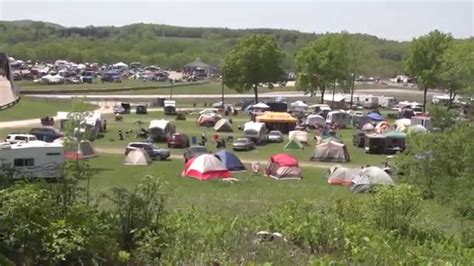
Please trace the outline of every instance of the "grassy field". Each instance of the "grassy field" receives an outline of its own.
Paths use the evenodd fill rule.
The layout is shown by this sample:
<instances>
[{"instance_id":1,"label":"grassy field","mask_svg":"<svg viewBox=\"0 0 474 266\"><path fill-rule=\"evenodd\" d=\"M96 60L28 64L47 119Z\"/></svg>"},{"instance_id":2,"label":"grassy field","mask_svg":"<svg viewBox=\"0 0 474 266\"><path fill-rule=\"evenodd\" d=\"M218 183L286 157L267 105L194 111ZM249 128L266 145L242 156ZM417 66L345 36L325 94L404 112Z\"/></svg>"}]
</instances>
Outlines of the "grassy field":
<instances>
[{"instance_id":1,"label":"grassy field","mask_svg":"<svg viewBox=\"0 0 474 266\"><path fill-rule=\"evenodd\" d=\"M26 98L22 98L18 104L6 110L0 111L0 122L20 120L38 118L46 116L56 115L57 111L68 111L72 110L73 106L71 101L50 100L46 100ZM92 105L89 105L91 110L96 107Z\"/></svg>"}]
</instances>

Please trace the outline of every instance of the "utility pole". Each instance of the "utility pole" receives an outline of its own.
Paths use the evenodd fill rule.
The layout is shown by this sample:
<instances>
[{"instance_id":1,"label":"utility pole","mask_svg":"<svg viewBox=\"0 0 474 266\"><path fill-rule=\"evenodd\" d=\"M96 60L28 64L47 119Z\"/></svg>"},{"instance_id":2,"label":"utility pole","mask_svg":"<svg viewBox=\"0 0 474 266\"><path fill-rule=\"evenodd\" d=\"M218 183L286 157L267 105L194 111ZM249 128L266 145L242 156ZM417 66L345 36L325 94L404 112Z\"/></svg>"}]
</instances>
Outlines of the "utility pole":
<instances>
[{"instance_id":1,"label":"utility pole","mask_svg":"<svg viewBox=\"0 0 474 266\"><path fill-rule=\"evenodd\" d=\"M222 87L222 100L221 98L222 104L222 108L224 108L224 70L222 69L221 81Z\"/></svg>"},{"instance_id":2,"label":"utility pole","mask_svg":"<svg viewBox=\"0 0 474 266\"><path fill-rule=\"evenodd\" d=\"M172 100L173 93L173 89L174 85L173 79L170 79L171 86L170 89L170 100Z\"/></svg>"}]
</instances>

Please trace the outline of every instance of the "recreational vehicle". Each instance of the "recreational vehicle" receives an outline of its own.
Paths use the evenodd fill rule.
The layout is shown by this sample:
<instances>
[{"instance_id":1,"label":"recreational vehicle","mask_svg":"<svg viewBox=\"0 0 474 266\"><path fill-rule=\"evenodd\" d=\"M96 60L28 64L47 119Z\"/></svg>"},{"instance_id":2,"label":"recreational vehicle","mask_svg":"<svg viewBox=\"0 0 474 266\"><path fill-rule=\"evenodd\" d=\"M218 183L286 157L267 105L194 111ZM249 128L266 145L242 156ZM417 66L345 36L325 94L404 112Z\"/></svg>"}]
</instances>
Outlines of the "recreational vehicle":
<instances>
[{"instance_id":1,"label":"recreational vehicle","mask_svg":"<svg viewBox=\"0 0 474 266\"><path fill-rule=\"evenodd\" d=\"M149 129L150 135L153 141L166 141L170 135L171 135L176 132L176 128L175 127L170 121L161 119L162 120L154 120L150 121Z\"/></svg>"},{"instance_id":2,"label":"recreational vehicle","mask_svg":"<svg viewBox=\"0 0 474 266\"><path fill-rule=\"evenodd\" d=\"M258 144L264 142L266 139L266 128L264 123L258 122L248 122L244 124L244 136L252 140L256 143Z\"/></svg>"},{"instance_id":3,"label":"recreational vehicle","mask_svg":"<svg viewBox=\"0 0 474 266\"><path fill-rule=\"evenodd\" d=\"M379 107L379 100L377 96L367 95L363 98L363 104L362 102L363 107L368 109L377 108Z\"/></svg>"},{"instance_id":4,"label":"recreational vehicle","mask_svg":"<svg viewBox=\"0 0 474 266\"><path fill-rule=\"evenodd\" d=\"M176 101L172 100L165 100L164 103L164 114L167 115L175 115L177 114L176 109Z\"/></svg>"},{"instance_id":5,"label":"recreational vehicle","mask_svg":"<svg viewBox=\"0 0 474 266\"><path fill-rule=\"evenodd\" d=\"M31 179L40 178L44 178L48 179L53 178L58 178L62 176L61 168L64 163L64 149L63 145L56 143L48 143L37 141L32 142L15 144L5 143L0 143L0 170L1 174L8 176L14 179L27 178Z\"/></svg>"},{"instance_id":6,"label":"recreational vehicle","mask_svg":"<svg viewBox=\"0 0 474 266\"><path fill-rule=\"evenodd\" d=\"M379 106L383 108L392 108L396 103L397 102L395 98L394 97L380 96L378 98Z\"/></svg>"},{"instance_id":7,"label":"recreational vehicle","mask_svg":"<svg viewBox=\"0 0 474 266\"><path fill-rule=\"evenodd\" d=\"M335 123L341 127L342 128L346 128L350 123L350 115L347 113L343 111L332 111L328 113L326 120L327 123Z\"/></svg>"}]
</instances>

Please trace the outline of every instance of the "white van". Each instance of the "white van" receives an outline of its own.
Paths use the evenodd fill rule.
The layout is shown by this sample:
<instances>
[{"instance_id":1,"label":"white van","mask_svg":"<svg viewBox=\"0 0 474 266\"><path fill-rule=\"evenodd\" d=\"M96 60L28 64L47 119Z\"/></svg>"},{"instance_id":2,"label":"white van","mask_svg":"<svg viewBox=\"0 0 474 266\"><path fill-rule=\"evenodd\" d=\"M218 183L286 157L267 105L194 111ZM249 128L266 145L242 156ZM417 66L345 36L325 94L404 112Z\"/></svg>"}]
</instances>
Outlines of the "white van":
<instances>
[{"instance_id":1,"label":"white van","mask_svg":"<svg viewBox=\"0 0 474 266\"><path fill-rule=\"evenodd\" d=\"M27 143L31 141L38 141L37 137L33 135L29 134L9 134L5 140L5 142L8 142L12 144L21 143Z\"/></svg>"}]
</instances>

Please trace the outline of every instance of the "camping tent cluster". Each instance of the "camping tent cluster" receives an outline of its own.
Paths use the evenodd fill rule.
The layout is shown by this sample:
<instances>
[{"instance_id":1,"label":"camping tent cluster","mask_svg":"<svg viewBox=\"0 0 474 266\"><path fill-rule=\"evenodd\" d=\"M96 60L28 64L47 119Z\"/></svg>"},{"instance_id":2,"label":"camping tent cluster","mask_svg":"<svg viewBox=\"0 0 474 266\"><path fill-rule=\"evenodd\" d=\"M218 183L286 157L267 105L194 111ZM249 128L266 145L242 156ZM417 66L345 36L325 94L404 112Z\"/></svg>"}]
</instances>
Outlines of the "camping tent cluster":
<instances>
[{"instance_id":1,"label":"camping tent cluster","mask_svg":"<svg viewBox=\"0 0 474 266\"><path fill-rule=\"evenodd\" d=\"M238 157L233 153L226 150L221 150L213 154L203 154L193 158L187 162L183 171L182 172L182 176L191 177L203 181L215 179L223 179L232 177L232 172L245 171L246 169L245 167Z\"/></svg>"},{"instance_id":2,"label":"camping tent cluster","mask_svg":"<svg viewBox=\"0 0 474 266\"><path fill-rule=\"evenodd\" d=\"M367 192L372 190L374 187L382 185L394 185L392 178L382 169L378 167L372 166L361 168L348 168L338 165L331 167L328 171L327 176L328 183L334 185L339 185L350 186L351 191L355 193Z\"/></svg>"}]
</instances>

